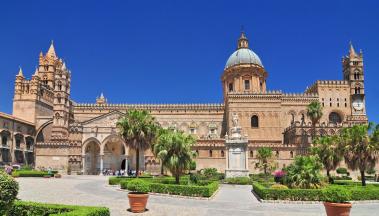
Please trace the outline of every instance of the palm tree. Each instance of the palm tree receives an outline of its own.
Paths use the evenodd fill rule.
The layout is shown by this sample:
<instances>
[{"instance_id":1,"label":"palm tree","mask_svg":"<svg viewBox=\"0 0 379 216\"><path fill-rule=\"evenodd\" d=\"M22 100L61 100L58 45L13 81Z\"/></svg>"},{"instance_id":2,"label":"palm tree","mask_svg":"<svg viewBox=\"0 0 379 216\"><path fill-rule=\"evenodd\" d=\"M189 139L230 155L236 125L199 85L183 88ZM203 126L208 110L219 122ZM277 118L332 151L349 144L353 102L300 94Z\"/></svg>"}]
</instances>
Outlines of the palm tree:
<instances>
[{"instance_id":1,"label":"palm tree","mask_svg":"<svg viewBox=\"0 0 379 216\"><path fill-rule=\"evenodd\" d=\"M172 130L163 128L160 128L158 131L158 136L157 136L155 141L151 147L152 147L152 152L156 158L159 158L158 155L160 151L164 150L164 149L166 146L168 136ZM164 166L162 160L161 161L161 175L165 174L164 173Z\"/></svg>"},{"instance_id":2,"label":"palm tree","mask_svg":"<svg viewBox=\"0 0 379 216\"><path fill-rule=\"evenodd\" d=\"M307 107L307 116L311 119L312 125L312 130L313 128L312 135L312 140L315 138L316 134L316 123L318 123L321 118L323 114L322 112L322 108L321 104L317 101L312 101Z\"/></svg>"},{"instance_id":3,"label":"palm tree","mask_svg":"<svg viewBox=\"0 0 379 216\"><path fill-rule=\"evenodd\" d=\"M375 128L373 123L363 125L354 125L353 127L344 129L341 134L341 139L343 140L344 148L344 157L348 167L353 170L358 170L360 171L362 186L366 186L365 172L371 168L375 166L375 164L378 160L379 144L379 124Z\"/></svg>"},{"instance_id":4,"label":"palm tree","mask_svg":"<svg viewBox=\"0 0 379 216\"><path fill-rule=\"evenodd\" d=\"M139 155L140 151L144 151L150 147L151 143L155 140L159 126L153 117L145 110L129 110L123 118L119 119L116 125L119 129L119 133L123 138L128 146L136 151L136 175L138 178L139 172Z\"/></svg>"},{"instance_id":5,"label":"palm tree","mask_svg":"<svg viewBox=\"0 0 379 216\"><path fill-rule=\"evenodd\" d=\"M286 173L285 182L288 186L292 188L313 189L320 188L322 184L322 177L320 173L321 169L322 169L322 165L318 158L314 156L297 156L292 164L291 164L285 168Z\"/></svg>"},{"instance_id":6,"label":"palm tree","mask_svg":"<svg viewBox=\"0 0 379 216\"><path fill-rule=\"evenodd\" d=\"M267 147L262 147L258 149L257 154L258 163L256 163L256 168L258 168L264 171L264 174L267 175L268 173L268 171L275 169L275 164L274 162L272 149Z\"/></svg>"},{"instance_id":7,"label":"palm tree","mask_svg":"<svg viewBox=\"0 0 379 216\"><path fill-rule=\"evenodd\" d=\"M179 178L185 171L190 169L191 163L196 154L191 150L191 146L195 143L195 138L191 135L184 134L183 132L177 132L169 130L160 136L158 140L159 140L154 146L154 152L157 153L158 157L166 168L169 169L173 176L175 176L175 182L179 185Z\"/></svg>"},{"instance_id":8,"label":"palm tree","mask_svg":"<svg viewBox=\"0 0 379 216\"><path fill-rule=\"evenodd\" d=\"M318 156L325 169L326 169L327 175L329 182L332 182L332 179L330 175L330 171L336 169L339 164L342 160L343 158L343 154L342 150L339 145L339 137L337 136L325 136L314 140L314 147L312 147L311 152L314 155Z\"/></svg>"}]
</instances>

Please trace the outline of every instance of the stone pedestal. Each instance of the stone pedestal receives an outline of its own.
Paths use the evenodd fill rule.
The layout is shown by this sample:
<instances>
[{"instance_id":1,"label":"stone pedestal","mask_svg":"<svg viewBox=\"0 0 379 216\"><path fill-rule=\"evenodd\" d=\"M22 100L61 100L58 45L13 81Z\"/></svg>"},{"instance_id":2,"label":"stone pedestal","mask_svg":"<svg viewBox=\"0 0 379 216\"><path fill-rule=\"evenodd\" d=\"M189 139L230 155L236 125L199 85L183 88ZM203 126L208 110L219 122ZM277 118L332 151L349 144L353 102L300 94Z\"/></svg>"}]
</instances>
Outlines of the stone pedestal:
<instances>
[{"instance_id":1,"label":"stone pedestal","mask_svg":"<svg viewBox=\"0 0 379 216\"><path fill-rule=\"evenodd\" d=\"M225 174L226 178L235 177L245 177L249 175L248 166L248 162L247 151L248 141L246 137L241 137L241 128L237 127L232 128L232 133L230 137L227 134L225 137L225 144L227 151L226 165Z\"/></svg>"}]
</instances>

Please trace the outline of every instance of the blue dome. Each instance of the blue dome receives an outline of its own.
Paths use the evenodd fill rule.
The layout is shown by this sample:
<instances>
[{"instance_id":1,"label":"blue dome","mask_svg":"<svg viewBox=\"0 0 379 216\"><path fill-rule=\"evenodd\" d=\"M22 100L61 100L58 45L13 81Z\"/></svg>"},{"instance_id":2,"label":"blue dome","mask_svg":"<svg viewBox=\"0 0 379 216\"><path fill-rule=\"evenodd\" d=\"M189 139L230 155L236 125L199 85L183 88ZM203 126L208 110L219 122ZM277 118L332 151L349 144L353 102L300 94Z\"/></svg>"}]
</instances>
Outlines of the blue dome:
<instances>
[{"instance_id":1,"label":"blue dome","mask_svg":"<svg viewBox=\"0 0 379 216\"><path fill-rule=\"evenodd\" d=\"M257 55L251 50L247 48L239 48L241 49L237 49L229 58L226 63L225 68L226 68L239 64L255 64L260 66L263 67L263 65L258 55Z\"/></svg>"}]
</instances>

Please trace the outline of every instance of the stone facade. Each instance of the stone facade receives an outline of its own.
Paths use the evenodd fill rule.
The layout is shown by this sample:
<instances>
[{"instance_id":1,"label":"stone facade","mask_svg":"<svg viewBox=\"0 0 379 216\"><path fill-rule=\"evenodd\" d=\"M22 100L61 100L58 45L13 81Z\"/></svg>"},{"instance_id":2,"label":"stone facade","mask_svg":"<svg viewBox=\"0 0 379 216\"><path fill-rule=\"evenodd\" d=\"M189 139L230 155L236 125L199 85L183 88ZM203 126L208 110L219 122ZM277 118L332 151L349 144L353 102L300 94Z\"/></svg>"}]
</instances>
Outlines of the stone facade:
<instances>
[{"instance_id":1,"label":"stone facade","mask_svg":"<svg viewBox=\"0 0 379 216\"><path fill-rule=\"evenodd\" d=\"M34 166L34 151L35 129L35 125L32 123L10 115L4 113L0 113L0 165L9 165L11 164L28 165Z\"/></svg>"},{"instance_id":2,"label":"stone facade","mask_svg":"<svg viewBox=\"0 0 379 216\"><path fill-rule=\"evenodd\" d=\"M342 80L328 81L317 81L303 93L284 93L278 90L267 90L268 73L259 58L249 47L247 36L242 32L237 49L229 58L221 77L221 82L223 89L223 103L217 104L113 104L108 102L102 93L95 103L89 104L77 103L70 96L71 73L63 60L57 57L53 43L46 54L40 53L39 65L31 79L27 80L21 72L16 76L13 112L13 116L31 122L35 130L36 167L52 167L57 169L96 174L105 169L132 169L135 165L135 154L117 134L116 121L130 109L146 109L155 117L162 127L180 130L194 135L198 139L194 149L198 153L197 162L197 169L214 167L223 172L226 166L227 150L225 143L225 136L230 133L233 115L238 117L242 135L246 138L246 161L249 172L256 172L254 165L258 148L264 146L271 147L277 156L279 167L287 166L295 155L306 153L310 142L311 127L306 112L306 106L314 100L322 103L324 115L317 126L317 134L338 134L342 127L348 127L353 124L366 123L363 60L363 53L356 53L352 45L347 56L343 58L342 65L343 69ZM155 173L160 171L159 161L147 150L140 157L142 169Z\"/></svg>"}]
</instances>

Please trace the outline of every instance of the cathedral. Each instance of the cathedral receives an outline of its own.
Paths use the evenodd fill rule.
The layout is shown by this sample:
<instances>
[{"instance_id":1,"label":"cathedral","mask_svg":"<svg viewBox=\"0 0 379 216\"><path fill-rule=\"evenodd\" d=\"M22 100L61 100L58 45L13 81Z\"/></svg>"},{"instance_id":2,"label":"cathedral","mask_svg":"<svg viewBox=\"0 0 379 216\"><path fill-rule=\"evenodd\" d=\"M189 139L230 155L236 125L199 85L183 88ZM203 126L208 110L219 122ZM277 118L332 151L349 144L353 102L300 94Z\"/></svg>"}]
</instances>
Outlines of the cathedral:
<instances>
[{"instance_id":1,"label":"cathedral","mask_svg":"<svg viewBox=\"0 0 379 216\"><path fill-rule=\"evenodd\" d=\"M12 116L0 112L0 133L1 139L0 164L30 164L38 168L45 168L49 167L66 172L85 174L100 174L103 169L134 169L136 158L134 150L130 149L117 132L116 123L129 109L147 110L153 115L162 127L186 132L198 137L193 149L198 155L196 159L197 170L213 166L221 172L225 171L228 152L225 142L233 124L233 119L238 120L242 134L247 140L245 159L249 173L257 172L254 167L258 147L270 147L273 151L280 169L291 163L296 155L307 153L310 145L313 128L306 112L307 105L314 101L319 101L323 108L323 116L315 128L318 136L339 134L343 128L356 124L367 123L365 100L363 57L362 52L357 53L351 44L347 55L342 58L342 80L317 80L303 92L294 94L266 88L269 75L260 58L249 46L248 37L242 32L238 40L236 49L227 60L221 76L221 82L224 102L215 104L111 104L102 94L92 103L80 103L71 98L71 72L66 64L57 54L52 43L47 53L40 53L38 66L30 79L26 79L21 68L15 78L15 83ZM146 150L139 158L142 169L153 174L160 172L160 161L153 156L150 150Z\"/></svg>"}]
</instances>

